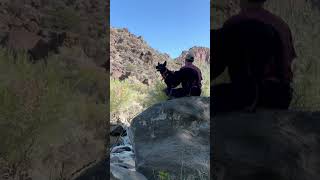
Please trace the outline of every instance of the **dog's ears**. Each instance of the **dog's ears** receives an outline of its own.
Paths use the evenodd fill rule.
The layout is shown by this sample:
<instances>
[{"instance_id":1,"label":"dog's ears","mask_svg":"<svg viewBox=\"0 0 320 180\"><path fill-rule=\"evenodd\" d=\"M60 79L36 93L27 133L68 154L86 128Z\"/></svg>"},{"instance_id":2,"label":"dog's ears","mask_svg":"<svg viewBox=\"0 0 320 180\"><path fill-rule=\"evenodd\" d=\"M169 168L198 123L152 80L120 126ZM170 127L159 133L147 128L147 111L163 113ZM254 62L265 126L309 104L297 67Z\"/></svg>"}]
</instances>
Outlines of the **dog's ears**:
<instances>
[{"instance_id":1,"label":"dog's ears","mask_svg":"<svg viewBox=\"0 0 320 180\"><path fill-rule=\"evenodd\" d=\"M158 64L159 65L160 65L159 61Z\"/></svg>"},{"instance_id":2,"label":"dog's ears","mask_svg":"<svg viewBox=\"0 0 320 180\"><path fill-rule=\"evenodd\" d=\"M164 66L166 66L167 62L166 60L164 63Z\"/></svg>"}]
</instances>

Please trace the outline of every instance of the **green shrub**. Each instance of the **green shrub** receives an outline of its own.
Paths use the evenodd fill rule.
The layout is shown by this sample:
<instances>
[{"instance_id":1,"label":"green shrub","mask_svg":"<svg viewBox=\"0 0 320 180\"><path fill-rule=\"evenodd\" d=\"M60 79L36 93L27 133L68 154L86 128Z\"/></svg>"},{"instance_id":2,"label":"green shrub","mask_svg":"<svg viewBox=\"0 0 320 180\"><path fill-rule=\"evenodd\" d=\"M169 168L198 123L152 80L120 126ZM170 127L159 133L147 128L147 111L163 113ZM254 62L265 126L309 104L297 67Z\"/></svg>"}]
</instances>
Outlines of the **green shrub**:
<instances>
[{"instance_id":1,"label":"green shrub","mask_svg":"<svg viewBox=\"0 0 320 180\"><path fill-rule=\"evenodd\" d=\"M170 180L170 178L169 173L164 171L160 171L158 175L159 180Z\"/></svg>"},{"instance_id":2,"label":"green shrub","mask_svg":"<svg viewBox=\"0 0 320 180\"><path fill-rule=\"evenodd\" d=\"M134 93L138 93L136 91L132 90L132 89L129 82L127 81L120 81L115 79L111 79L110 82L110 113L120 111L124 109L130 105L134 98Z\"/></svg>"},{"instance_id":3,"label":"green shrub","mask_svg":"<svg viewBox=\"0 0 320 180\"><path fill-rule=\"evenodd\" d=\"M54 144L53 149L65 144L67 139L74 143L81 141L85 141L82 134L90 134L94 137L103 142L106 122L106 105L101 102L97 102L96 95L87 92L83 92L78 86L80 82L85 82L83 86L90 86L91 83L104 84L104 80L99 73L93 73L94 69L87 69L82 67L80 62L76 62L73 66L66 66L67 60L65 56L53 56L49 57L47 66L41 62L34 64L29 63L26 53L22 52L17 54L16 58L5 49L0 49L0 139L1 143L0 154L0 158L3 159L12 167L24 166L26 168L32 168L32 165L28 165L34 160L43 158L50 155L46 148L50 144ZM70 154L76 152L76 149L71 150Z\"/></svg>"},{"instance_id":4,"label":"green shrub","mask_svg":"<svg viewBox=\"0 0 320 180\"><path fill-rule=\"evenodd\" d=\"M154 84L149 87L148 91L147 96L144 101L143 104L146 108L151 106L157 103L164 101L168 99L167 95L165 94L163 90L166 88L166 84L161 80L156 80Z\"/></svg>"}]
</instances>

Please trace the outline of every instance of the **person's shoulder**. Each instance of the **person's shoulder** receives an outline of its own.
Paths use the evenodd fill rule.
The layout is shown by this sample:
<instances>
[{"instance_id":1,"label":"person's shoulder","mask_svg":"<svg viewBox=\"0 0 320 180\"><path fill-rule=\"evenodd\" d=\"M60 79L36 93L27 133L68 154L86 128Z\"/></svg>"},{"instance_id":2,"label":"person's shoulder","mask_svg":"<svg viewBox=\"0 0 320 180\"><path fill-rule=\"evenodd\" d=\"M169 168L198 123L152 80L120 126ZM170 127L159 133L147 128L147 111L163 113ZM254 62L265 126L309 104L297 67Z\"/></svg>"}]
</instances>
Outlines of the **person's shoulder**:
<instances>
[{"instance_id":1,"label":"person's shoulder","mask_svg":"<svg viewBox=\"0 0 320 180\"><path fill-rule=\"evenodd\" d=\"M230 25L235 24L241 20L244 16L245 15L241 12L237 14L232 16L224 22L223 27L226 27Z\"/></svg>"},{"instance_id":2,"label":"person's shoulder","mask_svg":"<svg viewBox=\"0 0 320 180\"><path fill-rule=\"evenodd\" d=\"M289 25L283 20L285 19L283 19L279 16L267 10L264 10L265 13L271 18L272 18L272 20L276 23L289 30L290 30Z\"/></svg>"}]
</instances>

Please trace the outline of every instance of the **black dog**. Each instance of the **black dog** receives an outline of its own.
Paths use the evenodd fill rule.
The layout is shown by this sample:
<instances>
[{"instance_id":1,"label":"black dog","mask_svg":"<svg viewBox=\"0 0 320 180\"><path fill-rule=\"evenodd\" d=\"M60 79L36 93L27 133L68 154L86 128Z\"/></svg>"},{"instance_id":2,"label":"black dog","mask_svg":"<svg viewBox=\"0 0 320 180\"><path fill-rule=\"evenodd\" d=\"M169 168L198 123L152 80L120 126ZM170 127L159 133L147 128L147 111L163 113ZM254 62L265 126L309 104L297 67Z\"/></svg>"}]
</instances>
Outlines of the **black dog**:
<instances>
[{"instance_id":1,"label":"black dog","mask_svg":"<svg viewBox=\"0 0 320 180\"><path fill-rule=\"evenodd\" d=\"M199 82L198 76L198 72L193 69L189 68L182 68L178 71L171 71L166 68L166 66L167 62L166 61L162 64L158 63L156 67L157 71L159 71L165 82L167 86L167 88L165 91L167 95L171 98L174 97L176 98L188 96L200 96L201 92L201 87L198 86L198 80ZM172 89L176 87L181 83L182 88L178 88L174 89Z\"/></svg>"},{"instance_id":2,"label":"black dog","mask_svg":"<svg viewBox=\"0 0 320 180\"><path fill-rule=\"evenodd\" d=\"M174 72L167 69L166 64L167 66L167 62L166 61L162 64L161 65L158 61L158 65L156 67L157 71L159 71L164 80L164 81L166 84L168 89L170 89L175 87L180 83L177 80L176 76Z\"/></svg>"}]
</instances>

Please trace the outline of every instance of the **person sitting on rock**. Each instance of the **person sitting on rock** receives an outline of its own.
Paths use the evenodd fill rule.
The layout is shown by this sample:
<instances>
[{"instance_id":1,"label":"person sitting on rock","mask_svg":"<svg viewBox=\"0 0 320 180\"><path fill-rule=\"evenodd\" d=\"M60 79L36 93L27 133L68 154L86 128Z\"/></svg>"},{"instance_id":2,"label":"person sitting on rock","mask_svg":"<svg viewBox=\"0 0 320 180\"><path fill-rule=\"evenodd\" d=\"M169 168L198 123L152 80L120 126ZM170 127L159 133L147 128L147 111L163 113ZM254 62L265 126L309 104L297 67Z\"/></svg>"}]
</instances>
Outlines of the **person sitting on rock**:
<instances>
[{"instance_id":1,"label":"person sitting on rock","mask_svg":"<svg viewBox=\"0 0 320 180\"><path fill-rule=\"evenodd\" d=\"M253 111L259 106L264 107L282 109L288 109L292 98L292 89L291 84L293 77L291 66L292 62L296 55L293 45L291 32L287 24L278 17L263 8L263 6L266 0L240 0L241 11L239 14L232 17L224 23L223 27L217 30L213 30L211 35L213 44L212 46L213 52L212 73L211 77L214 79L221 75L227 66L231 83L214 85L211 89L211 95L213 99L213 111L218 112L245 109Z\"/></svg>"},{"instance_id":2,"label":"person sitting on rock","mask_svg":"<svg viewBox=\"0 0 320 180\"><path fill-rule=\"evenodd\" d=\"M185 61L185 65L178 71L173 72L173 74L172 78L174 78L175 83L170 85L167 84L168 88L164 90L168 97L169 95L169 99L174 98L176 98L188 96L200 96L201 94L201 88L202 84L201 83L202 79L202 75L201 71L198 67L193 64L194 60L194 56L192 54L188 54L186 57ZM182 87L183 88L176 88L180 83Z\"/></svg>"}]
</instances>

